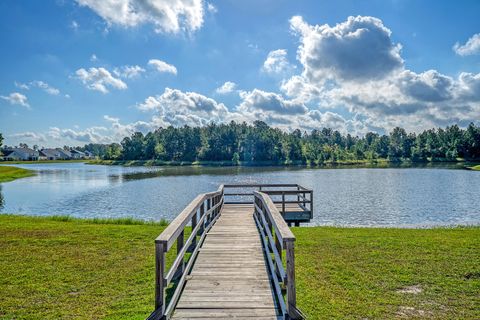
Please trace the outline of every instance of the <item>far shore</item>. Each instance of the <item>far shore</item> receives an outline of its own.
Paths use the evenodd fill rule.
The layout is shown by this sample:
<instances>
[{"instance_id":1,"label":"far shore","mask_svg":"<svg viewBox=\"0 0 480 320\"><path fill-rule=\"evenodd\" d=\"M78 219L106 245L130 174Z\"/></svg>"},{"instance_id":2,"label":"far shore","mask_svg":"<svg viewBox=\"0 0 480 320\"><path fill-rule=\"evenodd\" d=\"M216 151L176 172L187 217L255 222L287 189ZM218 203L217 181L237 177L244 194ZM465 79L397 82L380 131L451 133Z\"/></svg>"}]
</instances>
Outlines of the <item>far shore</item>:
<instances>
[{"instance_id":1,"label":"far shore","mask_svg":"<svg viewBox=\"0 0 480 320\"><path fill-rule=\"evenodd\" d=\"M474 170L480 170L480 166L479 161L467 160L460 158L456 160L444 160L440 159L427 161L413 161L409 160L395 161L384 159L358 160L347 160L333 161L318 163L306 163L302 161L281 162L277 161L257 161L251 162L241 161L237 162L227 161L175 161L153 160L113 160L91 159L61 160L16 161L0 161L0 166L6 165L25 164L74 163L82 163L94 165L114 165L134 167L166 167L170 166L175 167L187 166L210 167L265 167L269 166L278 167L294 167L317 168L419 168L431 168L447 166L452 168Z\"/></svg>"}]
</instances>

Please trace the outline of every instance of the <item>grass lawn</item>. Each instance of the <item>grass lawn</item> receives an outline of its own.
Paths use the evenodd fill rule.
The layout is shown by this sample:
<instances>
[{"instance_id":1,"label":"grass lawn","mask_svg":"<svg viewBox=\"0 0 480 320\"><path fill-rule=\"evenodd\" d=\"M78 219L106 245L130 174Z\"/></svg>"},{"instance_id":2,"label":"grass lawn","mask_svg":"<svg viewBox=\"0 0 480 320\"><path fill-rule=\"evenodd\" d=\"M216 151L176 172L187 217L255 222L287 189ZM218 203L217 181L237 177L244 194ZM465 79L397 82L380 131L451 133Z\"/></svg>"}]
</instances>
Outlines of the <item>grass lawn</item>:
<instances>
[{"instance_id":1,"label":"grass lawn","mask_svg":"<svg viewBox=\"0 0 480 320\"><path fill-rule=\"evenodd\" d=\"M72 160L74 159L70 160L45 160L25 161L0 161L0 164L7 164L5 165L14 164L34 164L43 163L41 164L48 163L76 163L87 162L90 160L78 159Z\"/></svg>"},{"instance_id":2,"label":"grass lawn","mask_svg":"<svg viewBox=\"0 0 480 320\"><path fill-rule=\"evenodd\" d=\"M395 318L480 319L480 228L431 229L427 230L320 228L293 228L296 237L296 268L298 303L300 308L311 319L390 319ZM60 318L79 319L143 319L153 310L154 286L154 239L165 227L153 224L137 224L133 221L93 221L85 221L63 218L35 218L0 214L0 319L56 319Z\"/></svg>"},{"instance_id":3,"label":"grass lawn","mask_svg":"<svg viewBox=\"0 0 480 320\"><path fill-rule=\"evenodd\" d=\"M5 182L13 181L13 180L25 177L27 177L35 175L34 171L10 166L0 166L0 183Z\"/></svg>"}]
</instances>

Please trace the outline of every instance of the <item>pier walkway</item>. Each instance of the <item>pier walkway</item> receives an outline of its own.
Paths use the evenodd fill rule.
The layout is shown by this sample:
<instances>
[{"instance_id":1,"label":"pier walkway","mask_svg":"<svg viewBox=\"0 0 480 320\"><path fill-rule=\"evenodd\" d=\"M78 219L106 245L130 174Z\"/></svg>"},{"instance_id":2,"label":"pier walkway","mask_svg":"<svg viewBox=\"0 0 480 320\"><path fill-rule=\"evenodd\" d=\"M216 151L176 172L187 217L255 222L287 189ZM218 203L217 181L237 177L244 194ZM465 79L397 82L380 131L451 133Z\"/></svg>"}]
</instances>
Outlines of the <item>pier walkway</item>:
<instances>
[{"instance_id":1,"label":"pier walkway","mask_svg":"<svg viewBox=\"0 0 480 320\"><path fill-rule=\"evenodd\" d=\"M155 310L148 319L303 319L302 315L296 305L294 247L295 238L284 218L288 211L292 219L296 213L299 221L304 222L312 215L311 201L312 191L297 185L278 185L223 185L215 192L198 195L161 234L156 240L156 283ZM226 189L256 189L247 193L238 191L226 193ZM173 246L176 242L176 253L167 253ZM282 200L275 200L275 196L279 196ZM289 222L298 224L297 220Z\"/></svg>"}]
</instances>

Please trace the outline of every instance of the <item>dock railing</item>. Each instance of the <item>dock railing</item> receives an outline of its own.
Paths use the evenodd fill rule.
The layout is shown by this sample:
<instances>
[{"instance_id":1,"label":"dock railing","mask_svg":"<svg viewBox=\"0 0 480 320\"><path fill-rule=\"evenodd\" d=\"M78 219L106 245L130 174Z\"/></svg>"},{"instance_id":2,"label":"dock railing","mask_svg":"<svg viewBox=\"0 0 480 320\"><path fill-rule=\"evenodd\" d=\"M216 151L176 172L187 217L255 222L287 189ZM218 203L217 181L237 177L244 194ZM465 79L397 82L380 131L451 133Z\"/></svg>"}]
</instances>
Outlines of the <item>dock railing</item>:
<instances>
[{"instance_id":1,"label":"dock railing","mask_svg":"<svg viewBox=\"0 0 480 320\"><path fill-rule=\"evenodd\" d=\"M300 319L304 318L296 306L294 247L295 237L275 204L280 202L272 200L272 196L282 196L283 206L285 211L285 203L289 203L285 196L293 194L299 197L296 203L303 205L312 205L312 190L303 187L296 184L231 184L229 185L222 185L214 192L200 194L192 201L182 211L164 230L155 240L155 309L147 319L156 320L169 319L173 313L187 279L188 274L192 268L201 246L208 232L218 218L224 205L228 203L235 203L254 204L255 212L254 216L266 251L266 257L274 284L275 294L285 319ZM166 254L171 250L176 242L176 256L170 268L166 270ZM262 191L224 193L226 188L255 188ZM224 200L228 197L249 196L251 201L236 202ZM167 305L166 296L167 288L175 281L176 286ZM185 239L186 229L189 225L192 229L189 237ZM286 260L286 270L283 266L282 256L285 250ZM283 296L282 288L286 288L286 300ZM281 190L277 188L294 188L297 190ZM309 194L309 199L304 196Z\"/></svg>"},{"instance_id":2,"label":"dock railing","mask_svg":"<svg viewBox=\"0 0 480 320\"><path fill-rule=\"evenodd\" d=\"M276 297L285 319L304 319L303 314L297 309L296 302L295 273L295 253L294 251L295 237L268 194L262 192L254 191L254 202L255 212L254 217L258 226L265 250L266 259L272 278ZM286 259L285 268L282 259L284 251ZM283 297L282 288L286 288L286 298Z\"/></svg>"},{"instance_id":3,"label":"dock railing","mask_svg":"<svg viewBox=\"0 0 480 320\"><path fill-rule=\"evenodd\" d=\"M223 190L222 184L217 191L198 195L165 229L155 240L155 310L148 319L155 320L169 318L172 314L180 295L186 280L187 273L191 268L195 260L199 248L207 233L218 217L224 203ZM169 270L166 270L166 255L176 241L176 246L177 254L175 259ZM173 280L178 280L175 290L167 306L166 304L166 290ZM192 227L191 234L185 242L185 228L188 224ZM185 261L187 252L191 252L190 257Z\"/></svg>"},{"instance_id":4,"label":"dock railing","mask_svg":"<svg viewBox=\"0 0 480 320\"><path fill-rule=\"evenodd\" d=\"M252 203L255 192L259 191L269 196L274 204L278 205L278 208L281 214L287 221L287 223L294 222L309 222L313 217L313 190L304 187L298 184L224 184L225 192L225 203L235 204ZM300 216L296 217L286 216L289 205L298 205L298 209L304 212ZM226 189L230 189L227 193ZM303 214L307 212L307 216Z\"/></svg>"}]
</instances>

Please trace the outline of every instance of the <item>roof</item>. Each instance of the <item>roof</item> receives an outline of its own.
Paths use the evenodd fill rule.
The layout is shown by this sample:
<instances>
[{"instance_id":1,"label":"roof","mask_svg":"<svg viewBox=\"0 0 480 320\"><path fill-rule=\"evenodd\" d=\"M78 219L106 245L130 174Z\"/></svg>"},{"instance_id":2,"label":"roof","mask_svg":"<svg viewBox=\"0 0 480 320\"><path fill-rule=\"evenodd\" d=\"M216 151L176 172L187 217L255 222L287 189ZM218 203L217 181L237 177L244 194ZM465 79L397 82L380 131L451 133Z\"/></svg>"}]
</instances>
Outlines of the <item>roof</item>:
<instances>
[{"instance_id":1,"label":"roof","mask_svg":"<svg viewBox=\"0 0 480 320\"><path fill-rule=\"evenodd\" d=\"M20 155L25 156L23 155L32 156L38 156L39 154L39 152L29 148L10 148L2 151L4 155L9 155L14 152Z\"/></svg>"},{"instance_id":2,"label":"roof","mask_svg":"<svg viewBox=\"0 0 480 320\"><path fill-rule=\"evenodd\" d=\"M49 157L61 157L63 155L59 150L55 149L43 149L40 151L44 156Z\"/></svg>"},{"instance_id":3,"label":"roof","mask_svg":"<svg viewBox=\"0 0 480 320\"><path fill-rule=\"evenodd\" d=\"M60 148L56 148L56 150L62 154L64 156L71 157L71 152Z\"/></svg>"},{"instance_id":4,"label":"roof","mask_svg":"<svg viewBox=\"0 0 480 320\"><path fill-rule=\"evenodd\" d=\"M75 154L85 155L85 153L81 151L74 149L73 149L70 151L72 154L77 153Z\"/></svg>"}]
</instances>

